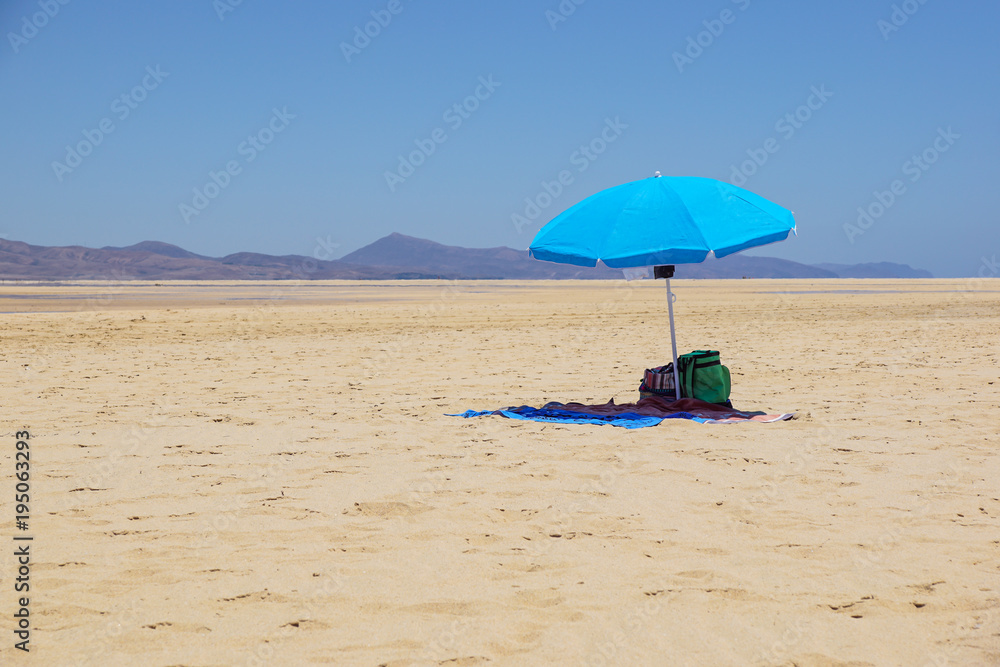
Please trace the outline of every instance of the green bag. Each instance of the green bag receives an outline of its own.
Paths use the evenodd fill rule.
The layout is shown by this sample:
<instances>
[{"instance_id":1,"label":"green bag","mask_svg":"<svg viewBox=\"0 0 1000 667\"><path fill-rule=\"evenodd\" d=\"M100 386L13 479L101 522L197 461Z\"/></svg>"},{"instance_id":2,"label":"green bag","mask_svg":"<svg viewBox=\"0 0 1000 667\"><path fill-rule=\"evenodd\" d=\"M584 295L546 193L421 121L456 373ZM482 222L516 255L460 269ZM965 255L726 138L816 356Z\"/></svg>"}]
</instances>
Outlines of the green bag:
<instances>
[{"instance_id":1,"label":"green bag","mask_svg":"<svg viewBox=\"0 0 1000 667\"><path fill-rule=\"evenodd\" d=\"M727 367L721 364L719 351L698 350L678 357L678 370L682 397L692 397L710 403L726 403L730 397L731 387L730 371Z\"/></svg>"}]
</instances>

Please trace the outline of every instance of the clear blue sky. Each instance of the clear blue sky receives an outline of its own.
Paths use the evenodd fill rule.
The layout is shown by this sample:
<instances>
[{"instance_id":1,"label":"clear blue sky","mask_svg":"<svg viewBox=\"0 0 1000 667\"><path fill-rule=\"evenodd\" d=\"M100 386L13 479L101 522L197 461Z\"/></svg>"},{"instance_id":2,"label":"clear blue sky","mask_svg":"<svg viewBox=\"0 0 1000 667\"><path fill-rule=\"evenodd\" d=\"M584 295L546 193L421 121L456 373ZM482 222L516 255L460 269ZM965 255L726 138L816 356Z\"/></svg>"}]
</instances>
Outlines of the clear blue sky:
<instances>
[{"instance_id":1,"label":"clear blue sky","mask_svg":"<svg viewBox=\"0 0 1000 667\"><path fill-rule=\"evenodd\" d=\"M992 0L787 2L739 0L692 2L573 0L559 0L290 2L187 0L160 1L6 0L0 7L1 235L41 245L126 245L152 238L214 256L244 250L338 257L394 231L456 245L526 247L541 224L580 199L609 186L661 173L741 180L732 168L744 165L745 187L796 212L800 235L758 252L810 263L903 262L943 276L974 275L985 257L1000 255L997 176L1000 151L1000 4ZM435 148L411 173L399 160L419 148ZM549 205L518 229L511 216L533 214L525 198ZM367 26L376 36L344 53L374 16L389 24ZM550 202L542 183L555 181L568 170L567 183ZM875 215L858 226L859 206Z\"/></svg>"}]
</instances>

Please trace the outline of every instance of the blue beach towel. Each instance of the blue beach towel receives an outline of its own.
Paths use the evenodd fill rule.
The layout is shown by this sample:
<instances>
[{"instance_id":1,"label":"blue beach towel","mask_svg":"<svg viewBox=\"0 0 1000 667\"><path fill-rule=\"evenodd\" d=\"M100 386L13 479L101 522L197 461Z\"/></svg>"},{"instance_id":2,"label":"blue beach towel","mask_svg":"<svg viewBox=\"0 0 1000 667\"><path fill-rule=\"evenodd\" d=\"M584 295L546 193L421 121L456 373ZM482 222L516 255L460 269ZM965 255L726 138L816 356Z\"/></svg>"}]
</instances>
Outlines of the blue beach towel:
<instances>
[{"instance_id":1,"label":"blue beach towel","mask_svg":"<svg viewBox=\"0 0 1000 667\"><path fill-rule=\"evenodd\" d=\"M633 404L616 405L613 400L604 405L583 405L575 403L567 404L552 402L540 408L525 406L504 408L499 410L481 411L469 410L463 413L446 415L468 418L495 415L512 419L571 424L606 424L631 429L655 426L667 419L686 419L705 424L737 423L750 421L765 422L783 421L793 417L793 413L777 414L766 414L762 412L746 412L734 410L731 405L710 404L696 399L683 399L671 401L658 397L650 397Z\"/></svg>"},{"instance_id":2,"label":"blue beach towel","mask_svg":"<svg viewBox=\"0 0 1000 667\"><path fill-rule=\"evenodd\" d=\"M693 420L703 422L708 421L686 412L680 412L662 417L647 416L629 412L613 415L592 415L562 410L521 406L492 411L482 411L478 412L469 410L464 413L447 415L468 418L495 415L513 419L547 422L582 424L608 424L629 429L634 429L659 425L665 419L676 418Z\"/></svg>"}]
</instances>

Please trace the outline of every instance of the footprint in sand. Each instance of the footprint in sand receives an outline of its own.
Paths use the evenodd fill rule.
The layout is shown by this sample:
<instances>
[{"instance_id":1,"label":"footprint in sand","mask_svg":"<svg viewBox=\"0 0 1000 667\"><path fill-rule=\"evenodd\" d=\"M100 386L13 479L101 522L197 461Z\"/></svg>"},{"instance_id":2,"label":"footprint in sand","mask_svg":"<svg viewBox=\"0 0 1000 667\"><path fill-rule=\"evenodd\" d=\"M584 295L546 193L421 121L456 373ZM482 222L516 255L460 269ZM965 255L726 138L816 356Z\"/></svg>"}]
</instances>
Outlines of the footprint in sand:
<instances>
[{"instance_id":1,"label":"footprint in sand","mask_svg":"<svg viewBox=\"0 0 1000 667\"><path fill-rule=\"evenodd\" d=\"M427 602L409 606L402 608L406 611L421 613L439 614L461 616L469 616L477 614L477 606L471 603L457 602Z\"/></svg>"},{"instance_id":2,"label":"footprint in sand","mask_svg":"<svg viewBox=\"0 0 1000 667\"><path fill-rule=\"evenodd\" d=\"M360 503L356 502L354 505L354 510L364 516L389 517L393 517L412 516L429 510L429 507L418 505L411 505L400 502L370 502Z\"/></svg>"},{"instance_id":3,"label":"footprint in sand","mask_svg":"<svg viewBox=\"0 0 1000 667\"><path fill-rule=\"evenodd\" d=\"M564 597L554 590L536 590L532 591L521 591L515 594L515 597L520 604L533 607L540 608L550 607L558 605L565 601Z\"/></svg>"}]
</instances>

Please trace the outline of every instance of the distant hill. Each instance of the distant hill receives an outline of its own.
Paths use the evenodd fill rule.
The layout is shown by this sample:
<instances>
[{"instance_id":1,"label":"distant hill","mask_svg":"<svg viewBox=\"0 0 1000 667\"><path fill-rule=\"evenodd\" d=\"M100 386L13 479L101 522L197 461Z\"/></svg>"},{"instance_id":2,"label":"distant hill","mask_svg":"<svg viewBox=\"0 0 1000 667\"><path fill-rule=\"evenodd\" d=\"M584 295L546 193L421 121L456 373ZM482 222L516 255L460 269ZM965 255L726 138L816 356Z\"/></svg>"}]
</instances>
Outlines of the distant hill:
<instances>
[{"instance_id":1,"label":"distant hill","mask_svg":"<svg viewBox=\"0 0 1000 667\"><path fill-rule=\"evenodd\" d=\"M198 259L211 260L212 258L196 254L174 245L162 242L154 241L145 241L126 247L116 247L106 246L101 250L112 251L120 251L149 252L153 254L170 257L185 259Z\"/></svg>"},{"instance_id":2,"label":"distant hill","mask_svg":"<svg viewBox=\"0 0 1000 667\"><path fill-rule=\"evenodd\" d=\"M621 271L602 266L590 268L540 261L530 258L527 251L520 251L507 247L472 249L455 246L448 246L424 239L393 233L341 258L343 262L362 265L396 267L415 267L424 272L440 271L473 279L613 279L622 277Z\"/></svg>"},{"instance_id":3,"label":"distant hill","mask_svg":"<svg viewBox=\"0 0 1000 667\"><path fill-rule=\"evenodd\" d=\"M446 245L400 234L392 234L334 261L322 261L299 255L276 256L242 251L219 258L201 256L169 243L146 241L125 247L86 248L81 246L47 247L0 239L0 279L64 280L286 280L341 279L348 280L465 279L620 279L622 271L602 266L587 268L541 261L530 258L527 252L505 247L474 249ZM852 265L823 264L811 266L781 259L737 254L720 260L710 259L703 263L677 266L677 278L892 278L931 277L930 273L903 265L887 263Z\"/></svg>"},{"instance_id":4,"label":"distant hill","mask_svg":"<svg viewBox=\"0 0 1000 667\"><path fill-rule=\"evenodd\" d=\"M301 256L278 257L248 253L241 253L221 258L203 257L171 245L157 242L145 242L126 248L47 247L0 239L0 278L10 279L63 280L239 280L262 279L274 280L291 279L376 279L418 277L410 273L364 266L354 266L340 262L324 262Z\"/></svg>"},{"instance_id":5,"label":"distant hill","mask_svg":"<svg viewBox=\"0 0 1000 667\"><path fill-rule=\"evenodd\" d=\"M874 278L934 278L930 272L920 269L914 269L907 265L884 262L852 265L832 264L817 264L812 266L835 273L839 278L859 278L863 279Z\"/></svg>"},{"instance_id":6,"label":"distant hill","mask_svg":"<svg viewBox=\"0 0 1000 667\"><path fill-rule=\"evenodd\" d=\"M777 258L752 256L737 254L720 259L711 258L700 264L677 265L675 275L679 278L792 278L804 279L837 278L839 274L815 266L811 266Z\"/></svg>"}]
</instances>

